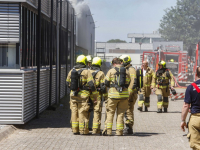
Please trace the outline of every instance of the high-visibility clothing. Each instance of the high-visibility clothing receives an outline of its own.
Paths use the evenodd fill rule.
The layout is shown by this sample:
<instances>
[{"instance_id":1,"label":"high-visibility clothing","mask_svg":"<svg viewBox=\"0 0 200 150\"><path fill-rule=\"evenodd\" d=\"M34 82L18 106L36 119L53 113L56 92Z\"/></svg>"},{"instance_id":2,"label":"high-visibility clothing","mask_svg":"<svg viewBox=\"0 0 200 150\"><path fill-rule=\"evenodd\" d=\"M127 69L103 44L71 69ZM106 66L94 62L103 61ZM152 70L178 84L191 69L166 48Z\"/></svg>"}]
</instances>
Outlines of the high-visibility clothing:
<instances>
[{"instance_id":1,"label":"high-visibility clothing","mask_svg":"<svg viewBox=\"0 0 200 150\"><path fill-rule=\"evenodd\" d=\"M151 86L153 86L154 82L153 84L153 79L154 71L149 67L147 67L146 73L144 77L143 75L143 87L138 91L139 97L138 105L139 107L143 107L143 103L146 107L150 107L150 97L149 99L151 92Z\"/></svg>"},{"instance_id":2,"label":"high-visibility clothing","mask_svg":"<svg viewBox=\"0 0 200 150\"><path fill-rule=\"evenodd\" d=\"M77 92L78 92L75 96L74 91L71 91L70 96L70 100L71 118L71 124L73 133L87 134L89 133L88 125L89 121L89 110L90 106L89 101L90 93L91 91L93 95L93 98L96 99L98 98L98 93L95 87L94 82L92 75L89 70L85 69L81 72L80 85L79 84L80 88ZM71 70L68 75L66 80L69 86L71 85L71 74L72 70ZM82 87L86 87L88 90L87 90L83 88L82 90ZM77 71L83 68L78 68L80 69L76 69ZM90 91L89 90L90 88L92 90Z\"/></svg>"},{"instance_id":3,"label":"high-visibility clothing","mask_svg":"<svg viewBox=\"0 0 200 150\"><path fill-rule=\"evenodd\" d=\"M132 89L128 88L123 88L123 89L121 93L114 87L110 87L108 93L108 98L117 99L124 99L129 98L129 92L132 92ZM115 84L116 80L117 80L117 76L115 75L117 71L113 68L109 70L105 78L105 82L109 82L111 84L109 85L114 84ZM130 82L130 76L127 70L126 72L126 80L125 84L129 86ZM115 66L119 68L123 66L120 65Z\"/></svg>"},{"instance_id":4,"label":"high-visibility clothing","mask_svg":"<svg viewBox=\"0 0 200 150\"><path fill-rule=\"evenodd\" d=\"M153 77L153 84L152 84L155 89L155 87L157 88L155 92L158 97L157 107L158 109L162 109L162 107L167 108L168 108L169 100L168 101L168 96L170 96L170 89L169 89L171 85L173 88L174 84L175 86L174 79L173 75L170 70L166 69L161 75L158 75L156 71Z\"/></svg>"},{"instance_id":5,"label":"high-visibility clothing","mask_svg":"<svg viewBox=\"0 0 200 150\"><path fill-rule=\"evenodd\" d=\"M107 114L106 124L107 128L107 134L110 135L112 134L113 119L115 114L115 110L117 112L116 131L116 135L123 135L124 123L124 116L125 112L128 108L128 99L121 100L113 99L108 98L107 109L108 109Z\"/></svg>"},{"instance_id":6,"label":"high-visibility clothing","mask_svg":"<svg viewBox=\"0 0 200 150\"><path fill-rule=\"evenodd\" d=\"M94 115L93 120L93 134L98 134L100 133L101 121L102 104L102 96L104 96L104 99L107 99L107 93L102 94L100 90L102 86L103 84L104 86L105 80L105 76L103 72L102 71L98 71L98 73L94 76L96 77L92 76L94 77L95 86L99 95L97 99L97 102L93 104ZM97 70L90 70L91 74L92 74ZM93 100L93 95L91 94L90 98Z\"/></svg>"},{"instance_id":7,"label":"high-visibility clothing","mask_svg":"<svg viewBox=\"0 0 200 150\"><path fill-rule=\"evenodd\" d=\"M129 65L128 65L125 67L128 71L131 78L131 83L130 81L129 89L132 89L133 91L133 92L131 91L128 103L128 108L125 114L125 120L126 118L125 124L128 125L130 126L128 127L132 127L134 124L134 106L137 99L136 86L136 72L135 67L134 69L130 63ZM135 88L134 86L135 84Z\"/></svg>"}]
</instances>

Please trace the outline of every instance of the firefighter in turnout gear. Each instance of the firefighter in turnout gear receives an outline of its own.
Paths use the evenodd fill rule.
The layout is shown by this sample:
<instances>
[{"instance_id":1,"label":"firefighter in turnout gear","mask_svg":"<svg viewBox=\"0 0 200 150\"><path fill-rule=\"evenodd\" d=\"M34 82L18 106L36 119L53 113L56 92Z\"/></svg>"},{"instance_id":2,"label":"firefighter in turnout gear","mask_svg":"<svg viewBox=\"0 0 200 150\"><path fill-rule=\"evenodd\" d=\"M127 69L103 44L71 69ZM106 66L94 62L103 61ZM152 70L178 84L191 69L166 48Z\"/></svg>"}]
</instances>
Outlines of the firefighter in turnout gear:
<instances>
[{"instance_id":1,"label":"firefighter in turnout gear","mask_svg":"<svg viewBox=\"0 0 200 150\"><path fill-rule=\"evenodd\" d=\"M92 75L88 69L86 67L86 57L83 55L81 55L77 57L76 65L69 73L67 77L66 82L67 86L71 89L70 98L71 119L71 124L73 133L76 134L89 134L88 124L89 120L89 109L90 107L89 98L92 93L94 103L96 103L98 97L98 93L96 89Z\"/></svg>"},{"instance_id":2,"label":"firefighter in turnout gear","mask_svg":"<svg viewBox=\"0 0 200 150\"><path fill-rule=\"evenodd\" d=\"M162 107L164 108L164 112L167 112L168 104L169 103L168 96L170 96L170 80L171 82L171 90L175 89L174 88L174 79L173 75L170 70L166 68L166 63L165 61L161 61L157 64L159 65L159 69L156 72L153 77L154 89L156 86L156 94L158 99L157 106L158 110L157 113L162 113ZM155 89L154 90L155 92Z\"/></svg>"},{"instance_id":3,"label":"firefighter in turnout gear","mask_svg":"<svg viewBox=\"0 0 200 150\"><path fill-rule=\"evenodd\" d=\"M130 86L129 84L129 89L132 89L133 91L130 95L128 103L128 109L125 113L125 122L126 128L124 130L124 134L133 134L134 117L134 106L137 99L137 88L136 90L137 84L136 71L134 67L133 68L131 64L129 63L131 63L131 59L129 55L122 55L119 57L122 61L123 59L123 65L129 73L129 75L131 79Z\"/></svg>"},{"instance_id":4,"label":"firefighter in turnout gear","mask_svg":"<svg viewBox=\"0 0 200 150\"><path fill-rule=\"evenodd\" d=\"M148 63L147 61L143 61L142 66L142 68L137 70L138 87L139 87L138 91L139 97L138 106L138 110L142 111L143 109L143 103L145 107L145 111L147 112L148 111L148 107L150 107L150 99L151 89L153 88L153 84L152 80L154 73L154 72L149 66L148 68Z\"/></svg>"},{"instance_id":5,"label":"firefighter in turnout gear","mask_svg":"<svg viewBox=\"0 0 200 150\"><path fill-rule=\"evenodd\" d=\"M105 84L108 88L109 87L108 95L107 110L107 117L106 121L107 131L107 135L112 135L112 130L113 120L115 112L116 110L117 116L116 131L116 135L123 135L124 123L124 115L126 111L128 108L129 90L133 92L133 90L128 88L130 83L130 77L128 72L122 65L122 60L118 58L114 58L112 62L114 68L110 69L107 74L105 80Z\"/></svg>"},{"instance_id":6,"label":"firefighter in turnout gear","mask_svg":"<svg viewBox=\"0 0 200 150\"><path fill-rule=\"evenodd\" d=\"M95 85L97 90L99 94L98 98L97 99L97 104L96 102L93 106L94 111L93 126L93 134L100 134L101 119L102 105L102 98L107 99L107 89L104 83L105 83L105 75L101 70L102 60L98 57L94 57L92 63L90 70L91 73L94 79ZM93 95L92 95L90 97L93 101Z\"/></svg>"}]
</instances>

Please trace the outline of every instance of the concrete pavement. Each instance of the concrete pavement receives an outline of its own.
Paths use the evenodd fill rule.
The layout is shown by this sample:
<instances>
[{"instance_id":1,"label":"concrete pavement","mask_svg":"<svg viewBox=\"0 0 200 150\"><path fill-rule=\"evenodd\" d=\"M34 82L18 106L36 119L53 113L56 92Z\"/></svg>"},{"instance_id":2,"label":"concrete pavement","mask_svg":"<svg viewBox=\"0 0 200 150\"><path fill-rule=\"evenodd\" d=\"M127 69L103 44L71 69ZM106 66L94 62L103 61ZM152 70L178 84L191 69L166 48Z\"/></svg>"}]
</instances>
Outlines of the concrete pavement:
<instances>
[{"instance_id":1,"label":"concrete pavement","mask_svg":"<svg viewBox=\"0 0 200 150\"><path fill-rule=\"evenodd\" d=\"M137 102L135 108L135 116L134 135L128 136L120 136L122 137L114 136L97 136L89 135L87 136L73 135L70 128L70 113L68 99L66 98L62 99L61 102L64 106L59 106L56 111L51 111L47 110L41 114L39 119L35 119L31 121L24 125L20 125L16 126L18 128L12 135L5 139L0 142L0 149L2 150L6 149L11 150L22 150L20 149L30 150L63 149L77 150L84 149L86 150L91 149L106 149L108 150L113 149L126 150L124 149L139 150L185 150L190 149L189 144L184 132L180 128L181 116L181 112L183 100L172 101L170 100L168 113L156 114L157 109L156 106L157 99L156 95L151 95L151 101L150 105L149 112L139 112L137 109ZM103 123L104 119L102 119L102 128L104 127ZM115 125L112 129L115 130ZM184 91L184 89L180 91ZM115 118L114 121L115 124Z\"/></svg>"}]
</instances>

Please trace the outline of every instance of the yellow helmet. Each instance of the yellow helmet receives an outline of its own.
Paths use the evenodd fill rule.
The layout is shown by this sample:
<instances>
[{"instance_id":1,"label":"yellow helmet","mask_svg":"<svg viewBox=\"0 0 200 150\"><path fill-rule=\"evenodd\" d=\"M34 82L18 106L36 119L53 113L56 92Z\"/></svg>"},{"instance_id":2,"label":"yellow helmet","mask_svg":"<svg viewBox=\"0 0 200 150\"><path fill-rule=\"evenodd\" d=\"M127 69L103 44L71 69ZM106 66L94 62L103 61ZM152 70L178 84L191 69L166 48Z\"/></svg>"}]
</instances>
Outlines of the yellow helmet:
<instances>
[{"instance_id":1,"label":"yellow helmet","mask_svg":"<svg viewBox=\"0 0 200 150\"><path fill-rule=\"evenodd\" d=\"M118 57L124 62L122 63L127 63L131 62L131 57L128 55L122 55Z\"/></svg>"},{"instance_id":2,"label":"yellow helmet","mask_svg":"<svg viewBox=\"0 0 200 150\"><path fill-rule=\"evenodd\" d=\"M87 61L88 62L92 62L92 57L93 56L89 55L87 57L86 55Z\"/></svg>"},{"instance_id":3,"label":"yellow helmet","mask_svg":"<svg viewBox=\"0 0 200 150\"><path fill-rule=\"evenodd\" d=\"M102 60L98 57L94 57L92 63L92 65L96 65L101 66L102 64Z\"/></svg>"},{"instance_id":4,"label":"yellow helmet","mask_svg":"<svg viewBox=\"0 0 200 150\"><path fill-rule=\"evenodd\" d=\"M162 60L162 61L159 62L158 65L162 65L164 69L165 67L166 69L166 62Z\"/></svg>"},{"instance_id":5,"label":"yellow helmet","mask_svg":"<svg viewBox=\"0 0 200 150\"><path fill-rule=\"evenodd\" d=\"M86 65L86 62L87 58L83 55L81 55L77 57L76 63L82 63Z\"/></svg>"},{"instance_id":6,"label":"yellow helmet","mask_svg":"<svg viewBox=\"0 0 200 150\"><path fill-rule=\"evenodd\" d=\"M174 59L171 59L170 62L174 62Z\"/></svg>"}]
</instances>

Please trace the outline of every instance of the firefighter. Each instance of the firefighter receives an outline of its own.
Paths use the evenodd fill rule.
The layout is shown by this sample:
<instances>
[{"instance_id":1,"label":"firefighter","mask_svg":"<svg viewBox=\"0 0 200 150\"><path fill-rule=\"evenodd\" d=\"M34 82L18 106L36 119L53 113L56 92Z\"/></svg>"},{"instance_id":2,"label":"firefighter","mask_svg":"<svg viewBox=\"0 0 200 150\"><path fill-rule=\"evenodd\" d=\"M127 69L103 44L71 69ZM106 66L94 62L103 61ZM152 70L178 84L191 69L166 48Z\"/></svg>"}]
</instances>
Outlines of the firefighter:
<instances>
[{"instance_id":1,"label":"firefighter","mask_svg":"<svg viewBox=\"0 0 200 150\"><path fill-rule=\"evenodd\" d=\"M131 77L131 81L129 87L131 89L133 89L133 91L130 95L128 103L128 109L125 114L125 121L126 119L125 123L126 127L124 130L124 134L133 134L134 117L134 106L137 99L136 84L137 80L136 75L136 71L134 67L132 67L131 63L130 65L131 61L131 57L128 55L122 55L119 57L122 61L123 59L123 65L129 73L130 77Z\"/></svg>"},{"instance_id":2,"label":"firefighter","mask_svg":"<svg viewBox=\"0 0 200 150\"><path fill-rule=\"evenodd\" d=\"M99 94L99 97L97 99L97 104L96 102L93 106L94 113L93 124L93 134L100 134L101 119L102 103L102 98L107 99L107 90L105 84L104 85L105 79L105 74L101 70L102 60L98 57L94 57L96 58L93 58L91 67L90 71L92 75L95 82L95 85L97 90ZM90 97L93 101L93 95L92 95Z\"/></svg>"},{"instance_id":3,"label":"firefighter","mask_svg":"<svg viewBox=\"0 0 200 150\"><path fill-rule=\"evenodd\" d=\"M88 124L89 120L89 111L90 105L89 101L90 93L92 93L94 103L96 103L98 95L98 93L94 84L94 81L92 75L86 66L86 57L83 55L81 55L77 57L76 65L69 73L67 77L66 82L67 86L71 89L70 98L71 119L72 132L75 134L79 134L83 135L85 134L89 134Z\"/></svg>"},{"instance_id":4,"label":"firefighter","mask_svg":"<svg viewBox=\"0 0 200 150\"><path fill-rule=\"evenodd\" d=\"M129 92L128 90L132 91L132 89L129 89L130 77L127 70L122 66L122 60L118 58L114 58L112 62L114 68L110 69L107 74L105 80L105 84L108 88L109 87L108 95L107 110L107 120L106 118L107 125L106 123L107 129L107 135L112 135L112 128L114 115L116 110L117 110L116 136L117 135L123 135L124 123L124 115L128 107Z\"/></svg>"},{"instance_id":5,"label":"firefighter","mask_svg":"<svg viewBox=\"0 0 200 150\"><path fill-rule=\"evenodd\" d=\"M88 69L90 69L92 61L92 56L90 55L88 55L86 56L87 60L87 65Z\"/></svg>"},{"instance_id":6,"label":"firefighter","mask_svg":"<svg viewBox=\"0 0 200 150\"><path fill-rule=\"evenodd\" d=\"M152 82L153 84L152 80L154 73L154 72L149 66L148 68L148 63L147 61L143 61L142 66L142 68L137 70L138 85L139 89L138 94L139 94L138 109L140 111L144 110L143 109L143 103L145 107L145 112L149 111L148 110L148 107L150 107L150 98L151 90L153 87Z\"/></svg>"},{"instance_id":7,"label":"firefighter","mask_svg":"<svg viewBox=\"0 0 200 150\"><path fill-rule=\"evenodd\" d=\"M153 81L154 89L156 85L156 93L158 100L157 105L157 109L158 107L157 113L162 113L162 108L164 108L164 112L167 112L168 104L169 103L168 96L170 96L170 80L171 82L171 90L174 90L174 80L173 75L170 70L166 68L166 63L165 61L161 61L157 64L159 65L159 69L156 72L153 77ZM154 90L155 92L155 89Z\"/></svg>"}]
</instances>

